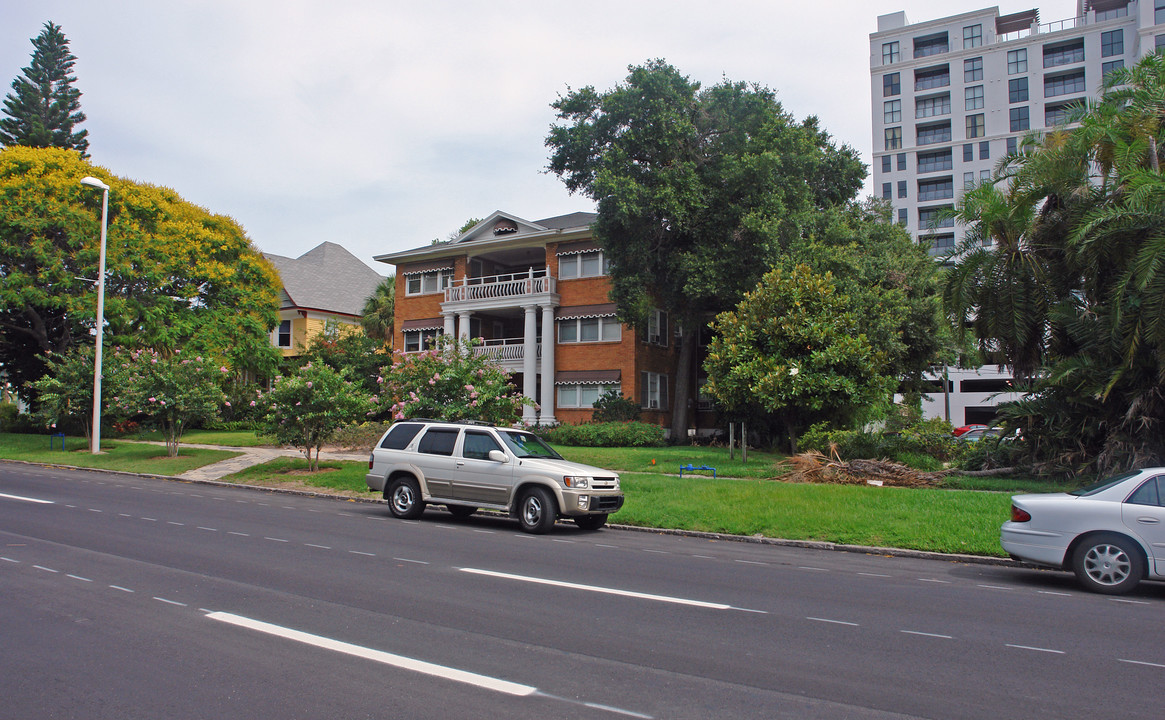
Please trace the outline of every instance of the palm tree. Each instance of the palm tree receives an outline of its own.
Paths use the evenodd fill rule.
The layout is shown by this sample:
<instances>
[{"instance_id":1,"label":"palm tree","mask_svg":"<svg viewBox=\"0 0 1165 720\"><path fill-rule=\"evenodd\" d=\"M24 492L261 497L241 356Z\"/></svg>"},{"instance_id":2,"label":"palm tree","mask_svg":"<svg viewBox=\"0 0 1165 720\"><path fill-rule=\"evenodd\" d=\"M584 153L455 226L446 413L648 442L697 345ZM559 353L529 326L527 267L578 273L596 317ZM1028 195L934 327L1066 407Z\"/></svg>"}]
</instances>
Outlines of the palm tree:
<instances>
[{"instance_id":1,"label":"palm tree","mask_svg":"<svg viewBox=\"0 0 1165 720\"><path fill-rule=\"evenodd\" d=\"M363 310L362 326L368 336L381 341L388 345L392 344L394 325L395 283L395 275L389 275L366 301Z\"/></svg>"}]
</instances>

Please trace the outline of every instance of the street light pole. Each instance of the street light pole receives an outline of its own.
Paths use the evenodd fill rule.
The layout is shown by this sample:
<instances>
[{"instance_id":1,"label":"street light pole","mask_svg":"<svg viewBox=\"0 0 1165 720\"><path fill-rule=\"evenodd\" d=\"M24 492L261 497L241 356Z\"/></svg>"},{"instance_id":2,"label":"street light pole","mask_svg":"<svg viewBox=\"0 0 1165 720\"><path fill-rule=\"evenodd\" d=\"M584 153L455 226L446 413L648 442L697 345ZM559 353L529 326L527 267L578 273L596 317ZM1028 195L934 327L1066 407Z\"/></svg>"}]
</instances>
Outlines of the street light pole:
<instances>
[{"instance_id":1,"label":"street light pole","mask_svg":"<svg viewBox=\"0 0 1165 720\"><path fill-rule=\"evenodd\" d=\"M102 378L102 360L104 313L104 299L107 217L109 186L98 179L90 176L82 179L81 184L101 189L103 193L102 218L100 241L97 312L94 381L93 413L91 439L91 453L96 454L100 453L101 384Z\"/></svg>"}]
</instances>

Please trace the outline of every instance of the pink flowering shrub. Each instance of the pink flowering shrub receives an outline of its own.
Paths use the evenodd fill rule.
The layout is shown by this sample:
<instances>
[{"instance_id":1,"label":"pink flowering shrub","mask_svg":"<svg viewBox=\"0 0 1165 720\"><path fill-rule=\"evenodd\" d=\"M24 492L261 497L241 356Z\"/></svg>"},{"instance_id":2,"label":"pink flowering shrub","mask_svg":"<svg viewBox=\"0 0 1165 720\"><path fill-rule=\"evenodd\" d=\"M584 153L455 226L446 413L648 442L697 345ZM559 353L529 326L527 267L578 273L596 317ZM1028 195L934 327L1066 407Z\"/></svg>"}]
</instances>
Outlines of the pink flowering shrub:
<instances>
[{"instance_id":1,"label":"pink flowering shrub","mask_svg":"<svg viewBox=\"0 0 1165 720\"><path fill-rule=\"evenodd\" d=\"M478 342L439 337L435 348L417 353L394 352L392 365L382 369L378 381L382 389L380 395L392 419L425 418L440 420L472 419L500 424L511 424L519 419L526 399L510 382L509 374L487 358L473 351Z\"/></svg>"}]
</instances>

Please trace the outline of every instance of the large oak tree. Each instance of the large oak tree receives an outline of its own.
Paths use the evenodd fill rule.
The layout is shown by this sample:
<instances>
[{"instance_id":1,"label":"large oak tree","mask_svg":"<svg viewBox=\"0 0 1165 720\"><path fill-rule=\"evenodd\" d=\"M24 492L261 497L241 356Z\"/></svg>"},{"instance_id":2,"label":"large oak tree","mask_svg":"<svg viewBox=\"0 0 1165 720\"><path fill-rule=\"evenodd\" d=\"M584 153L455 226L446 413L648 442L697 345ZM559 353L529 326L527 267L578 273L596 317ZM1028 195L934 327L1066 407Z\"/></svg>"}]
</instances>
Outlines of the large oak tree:
<instances>
[{"instance_id":1,"label":"large oak tree","mask_svg":"<svg viewBox=\"0 0 1165 720\"><path fill-rule=\"evenodd\" d=\"M549 168L573 191L596 200L598 213L594 233L611 263L611 294L624 321L642 327L652 306L667 311L690 338L717 313L730 309L756 284L785 246L800 235L802 224L815 210L845 202L858 193L866 171L853 149L835 146L813 117L799 122L783 109L772 89L726 80L706 89L661 59L630 68L625 82L603 93L590 86L568 92L552 104L561 123L552 127L545 143L551 150ZM676 438L685 438L697 343L686 341L676 357L672 427Z\"/></svg>"}]
</instances>

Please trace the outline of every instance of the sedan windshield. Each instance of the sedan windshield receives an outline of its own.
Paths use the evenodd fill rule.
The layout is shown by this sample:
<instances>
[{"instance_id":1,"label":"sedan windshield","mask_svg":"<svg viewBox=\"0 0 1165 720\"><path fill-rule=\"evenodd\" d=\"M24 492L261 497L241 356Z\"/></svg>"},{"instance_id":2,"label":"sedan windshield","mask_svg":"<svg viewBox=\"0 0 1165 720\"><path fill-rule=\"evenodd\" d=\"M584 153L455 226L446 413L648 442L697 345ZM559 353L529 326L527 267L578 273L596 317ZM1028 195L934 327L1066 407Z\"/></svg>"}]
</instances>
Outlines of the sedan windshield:
<instances>
[{"instance_id":1,"label":"sedan windshield","mask_svg":"<svg viewBox=\"0 0 1165 720\"><path fill-rule=\"evenodd\" d=\"M505 443L518 458L541 458L564 459L537 436L529 433L512 431L500 431L499 434Z\"/></svg>"},{"instance_id":2,"label":"sedan windshield","mask_svg":"<svg viewBox=\"0 0 1165 720\"><path fill-rule=\"evenodd\" d=\"M1097 482L1080 489L1072 491L1068 494L1080 497L1087 497L1104 491L1122 482L1139 474L1140 471L1134 470L1103 479Z\"/></svg>"}]
</instances>

